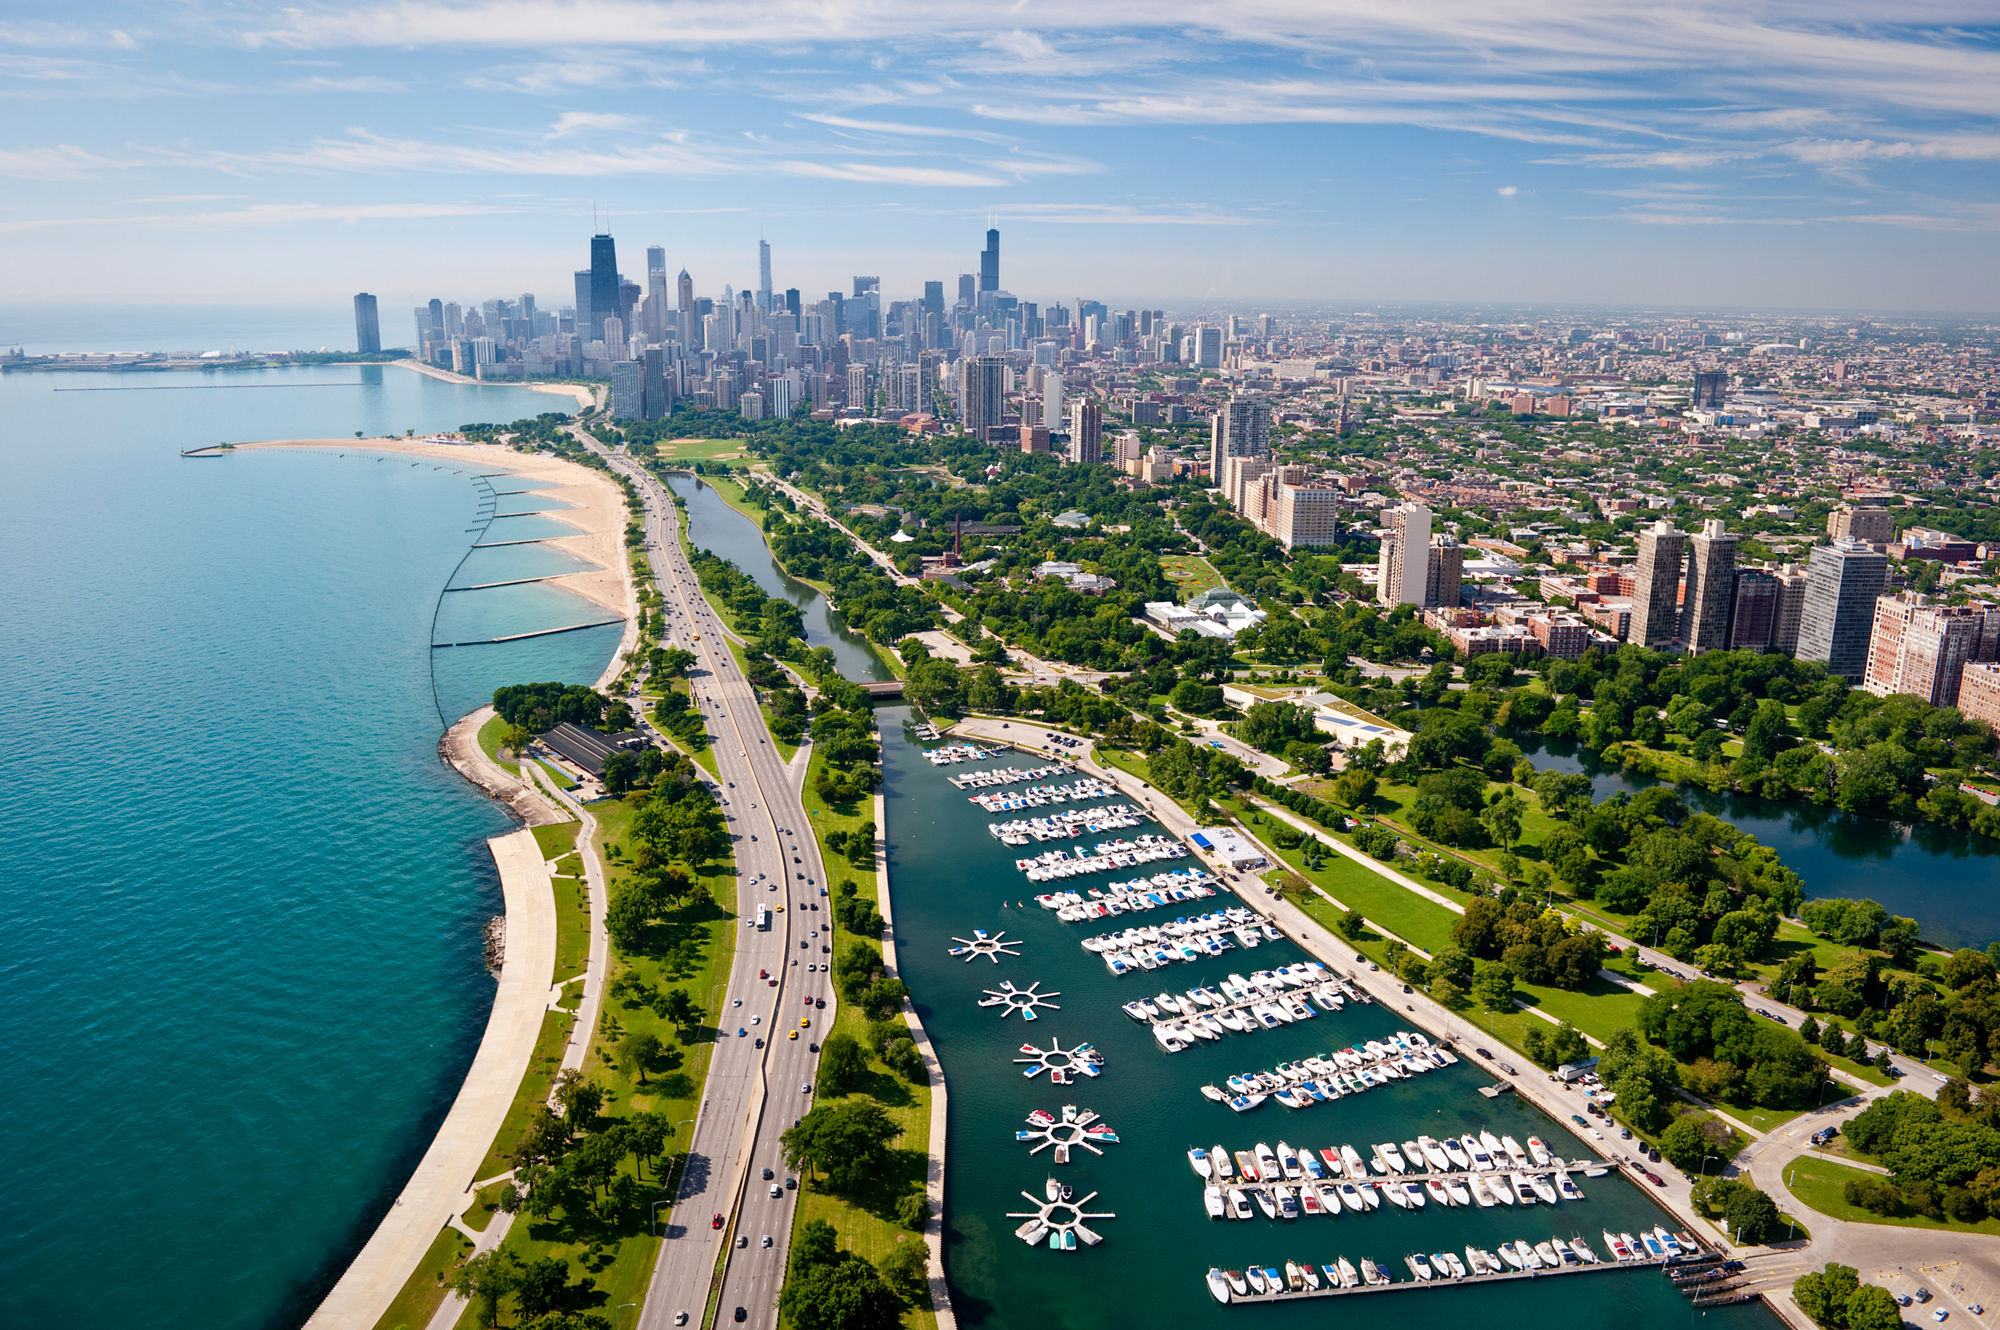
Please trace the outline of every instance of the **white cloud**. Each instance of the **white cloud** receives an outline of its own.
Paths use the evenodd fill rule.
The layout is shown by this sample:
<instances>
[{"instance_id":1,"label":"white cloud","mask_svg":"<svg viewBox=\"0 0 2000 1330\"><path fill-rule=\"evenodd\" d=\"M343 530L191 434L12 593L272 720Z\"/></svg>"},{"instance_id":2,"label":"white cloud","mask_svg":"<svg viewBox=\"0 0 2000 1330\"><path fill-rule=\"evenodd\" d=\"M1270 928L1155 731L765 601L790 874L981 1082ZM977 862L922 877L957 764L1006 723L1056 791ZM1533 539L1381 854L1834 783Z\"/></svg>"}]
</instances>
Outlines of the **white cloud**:
<instances>
[{"instance_id":1,"label":"white cloud","mask_svg":"<svg viewBox=\"0 0 2000 1330\"><path fill-rule=\"evenodd\" d=\"M551 126L546 138L555 139L586 131L616 130L629 128L639 123L638 118L616 113L584 112L564 112Z\"/></svg>"},{"instance_id":2,"label":"white cloud","mask_svg":"<svg viewBox=\"0 0 2000 1330\"><path fill-rule=\"evenodd\" d=\"M1518 195L1520 191L1517 186L1511 185L1498 187L1497 193L1504 197L1512 197Z\"/></svg>"},{"instance_id":3,"label":"white cloud","mask_svg":"<svg viewBox=\"0 0 2000 1330\"><path fill-rule=\"evenodd\" d=\"M999 186L1005 183L999 176L952 169L850 162L836 163L788 161L775 164L775 168L791 175L879 184L938 187L962 187Z\"/></svg>"},{"instance_id":4,"label":"white cloud","mask_svg":"<svg viewBox=\"0 0 2000 1330\"><path fill-rule=\"evenodd\" d=\"M400 203L361 205L325 205L314 203L260 204L237 210L138 216L79 216L0 223L0 233L83 226L144 226L166 229L208 229L225 226L248 227L332 222L353 225L364 222L480 216L512 211L486 204L442 204Z\"/></svg>"}]
</instances>

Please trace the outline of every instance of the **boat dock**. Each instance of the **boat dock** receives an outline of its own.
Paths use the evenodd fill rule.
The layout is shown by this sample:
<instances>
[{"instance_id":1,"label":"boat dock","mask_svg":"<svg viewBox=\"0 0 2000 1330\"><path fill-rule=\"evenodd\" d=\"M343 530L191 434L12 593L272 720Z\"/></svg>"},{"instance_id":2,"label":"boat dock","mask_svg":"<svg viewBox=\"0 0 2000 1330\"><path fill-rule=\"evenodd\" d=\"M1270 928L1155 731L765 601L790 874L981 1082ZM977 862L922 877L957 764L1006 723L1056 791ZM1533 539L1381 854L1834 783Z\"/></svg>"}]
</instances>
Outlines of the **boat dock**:
<instances>
[{"instance_id":1,"label":"boat dock","mask_svg":"<svg viewBox=\"0 0 2000 1330\"><path fill-rule=\"evenodd\" d=\"M1348 1287L1327 1287L1261 1294L1231 1294L1230 1305L1288 1302L1307 1299L1365 1295L1539 1279L1622 1270L1659 1269L1670 1265L1669 1261L1649 1257L1643 1260L1607 1261L1594 1265L1567 1266L1536 1271L1507 1271L1454 1278L1423 1280L1411 1278L1391 1283Z\"/></svg>"}]
</instances>

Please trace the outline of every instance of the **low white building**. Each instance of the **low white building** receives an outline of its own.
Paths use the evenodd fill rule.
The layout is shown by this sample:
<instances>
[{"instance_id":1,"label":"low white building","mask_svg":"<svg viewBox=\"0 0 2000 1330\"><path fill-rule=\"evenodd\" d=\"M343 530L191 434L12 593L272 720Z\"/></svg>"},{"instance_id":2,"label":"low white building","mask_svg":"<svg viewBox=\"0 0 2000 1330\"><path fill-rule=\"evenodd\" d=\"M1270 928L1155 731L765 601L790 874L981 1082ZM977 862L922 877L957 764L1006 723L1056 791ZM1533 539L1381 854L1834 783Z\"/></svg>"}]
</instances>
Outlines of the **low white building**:
<instances>
[{"instance_id":1,"label":"low white building","mask_svg":"<svg viewBox=\"0 0 2000 1330\"><path fill-rule=\"evenodd\" d=\"M1230 868L1240 870L1254 870L1269 866L1263 853L1247 841L1234 829L1222 827L1204 827L1196 830L1189 838L1194 845Z\"/></svg>"},{"instance_id":2,"label":"low white building","mask_svg":"<svg viewBox=\"0 0 2000 1330\"><path fill-rule=\"evenodd\" d=\"M1245 629L1263 622L1269 614L1237 593L1226 588L1215 588L1196 597L1184 606L1166 602L1150 602L1145 605L1146 617L1176 635L1184 629L1190 629L1204 636L1232 638Z\"/></svg>"}]
</instances>

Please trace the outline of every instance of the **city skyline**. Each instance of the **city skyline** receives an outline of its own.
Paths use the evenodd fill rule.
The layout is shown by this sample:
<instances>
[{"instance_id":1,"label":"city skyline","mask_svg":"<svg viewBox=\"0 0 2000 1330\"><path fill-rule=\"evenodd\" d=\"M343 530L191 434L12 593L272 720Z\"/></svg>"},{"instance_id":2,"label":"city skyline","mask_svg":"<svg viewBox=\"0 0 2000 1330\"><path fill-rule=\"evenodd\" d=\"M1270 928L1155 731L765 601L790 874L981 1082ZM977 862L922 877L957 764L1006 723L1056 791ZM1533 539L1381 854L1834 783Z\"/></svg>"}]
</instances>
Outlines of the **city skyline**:
<instances>
[{"instance_id":1,"label":"city skyline","mask_svg":"<svg viewBox=\"0 0 2000 1330\"><path fill-rule=\"evenodd\" d=\"M1983 259L2000 216L1990 170L2000 145L1990 90L2000 70L1989 14L1961 4L1909 7L1893 27L1838 3L1802 16L1766 9L1600 7L1588 13L1462 11L1454 5L1104 7L1060 17L893 3L856 10L779 6L754 20L708 4L416 4L351 11L252 3L219 20L128 1L69 21L0 24L18 58L0 77L18 109L0 159L12 195L0 225L15 256L0 302L340 301L365 288L395 307L436 288L522 290L559 304L574 237L596 210L631 248L658 244L708 288L759 289L759 239L772 246L774 288L830 289L852 272L880 273L886 293L980 269L977 233L990 224L1007 231L1008 288L1035 300L1086 289L1109 300L1436 300L1976 312L2000 310L2000 278Z\"/></svg>"}]
</instances>

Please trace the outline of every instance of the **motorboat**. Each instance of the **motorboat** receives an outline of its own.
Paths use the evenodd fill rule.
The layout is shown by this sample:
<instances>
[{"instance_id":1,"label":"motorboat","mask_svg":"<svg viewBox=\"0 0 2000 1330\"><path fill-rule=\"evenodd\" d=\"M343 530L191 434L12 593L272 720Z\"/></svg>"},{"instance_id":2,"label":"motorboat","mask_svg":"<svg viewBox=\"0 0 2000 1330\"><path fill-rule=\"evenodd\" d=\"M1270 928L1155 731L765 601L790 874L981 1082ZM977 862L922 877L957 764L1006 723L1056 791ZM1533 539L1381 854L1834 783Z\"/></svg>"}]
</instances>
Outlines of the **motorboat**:
<instances>
[{"instance_id":1,"label":"motorboat","mask_svg":"<svg viewBox=\"0 0 2000 1330\"><path fill-rule=\"evenodd\" d=\"M1683 1248L1673 1235L1662 1227L1656 1227L1653 1231L1653 1235L1658 1239L1668 1256L1675 1257L1684 1254Z\"/></svg>"},{"instance_id":2,"label":"motorboat","mask_svg":"<svg viewBox=\"0 0 2000 1330\"><path fill-rule=\"evenodd\" d=\"M1330 1217L1338 1217L1343 1207L1343 1198L1337 1186L1331 1182L1323 1182L1316 1185L1314 1189L1319 1197L1323 1213ZM1357 1197L1355 1203L1358 1209L1359 1202Z\"/></svg>"},{"instance_id":3,"label":"motorboat","mask_svg":"<svg viewBox=\"0 0 2000 1330\"><path fill-rule=\"evenodd\" d=\"M1601 1230L1601 1236L1613 1260L1622 1262L1630 1259L1630 1249L1619 1237L1613 1234L1608 1230Z\"/></svg>"},{"instance_id":4,"label":"motorboat","mask_svg":"<svg viewBox=\"0 0 2000 1330\"><path fill-rule=\"evenodd\" d=\"M1497 1174L1490 1178L1482 1178L1494 1200L1512 1208L1517 1202L1515 1191L1507 1174Z\"/></svg>"},{"instance_id":5,"label":"motorboat","mask_svg":"<svg viewBox=\"0 0 2000 1330\"><path fill-rule=\"evenodd\" d=\"M1555 1186L1545 1174L1536 1173L1528 1175L1528 1181L1538 1198L1547 1204L1556 1204L1559 1199Z\"/></svg>"},{"instance_id":6,"label":"motorboat","mask_svg":"<svg viewBox=\"0 0 2000 1330\"><path fill-rule=\"evenodd\" d=\"M1323 1287L1323 1282L1319 1269L1309 1263L1301 1263L1300 1270L1308 1291L1316 1291Z\"/></svg>"},{"instance_id":7,"label":"motorboat","mask_svg":"<svg viewBox=\"0 0 2000 1330\"><path fill-rule=\"evenodd\" d=\"M1502 1242L1498 1249L1498 1253L1509 1266L1516 1270L1524 1269L1525 1265L1521 1257L1510 1242Z\"/></svg>"},{"instance_id":8,"label":"motorboat","mask_svg":"<svg viewBox=\"0 0 2000 1330\"><path fill-rule=\"evenodd\" d=\"M1523 1174L1517 1172L1508 1175L1516 1196L1523 1204L1534 1204L1538 1198L1537 1194L1530 1182Z\"/></svg>"},{"instance_id":9,"label":"motorboat","mask_svg":"<svg viewBox=\"0 0 2000 1330\"><path fill-rule=\"evenodd\" d=\"M1424 1180L1423 1188L1429 1198L1437 1203L1442 1207L1449 1207L1452 1203L1450 1196L1442 1181L1432 1178Z\"/></svg>"},{"instance_id":10,"label":"motorboat","mask_svg":"<svg viewBox=\"0 0 2000 1330\"><path fill-rule=\"evenodd\" d=\"M1491 1167L1499 1167L1506 1154L1505 1148L1499 1138L1488 1130L1482 1129L1479 1134L1479 1143L1493 1161Z\"/></svg>"},{"instance_id":11,"label":"motorboat","mask_svg":"<svg viewBox=\"0 0 2000 1330\"><path fill-rule=\"evenodd\" d=\"M1267 1219L1276 1219L1278 1215L1278 1206L1275 1198L1269 1189L1262 1186L1250 1189L1250 1195Z\"/></svg>"},{"instance_id":12,"label":"motorboat","mask_svg":"<svg viewBox=\"0 0 2000 1330\"><path fill-rule=\"evenodd\" d=\"M1340 1156L1346 1175L1351 1178L1359 1179L1367 1177L1367 1170L1359 1154L1351 1144L1343 1144L1340 1148Z\"/></svg>"},{"instance_id":13,"label":"motorboat","mask_svg":"<svg viewBox=\"0 0 2000 1330\"><path fill-rule=\"evenodd\" d=\"M1203 1189L1205 1207L1210 1218L1215 1219L1225 1218L1226 1204L1221 1188L1211 1183Z\"/></svg>"},{"instance_id":14,"label":"motorboat","mask_svg":"<svg viewBox=\"0 0 2000 1330\"><path fill-rule=\"evenodd\" d=\"M1456 1178L1451 1178L1444 1181L1444 1186L1452 1204L1463 1207L1472 1206L1473 1200L1469 1189L1463 1180Z\"/></svg>"},{"instance_id":15,"label":"motorboat","mask_svg":"<svg viewBox=\"0 0 2000 1330\"><path fill-rule=\"evenodd\" d=\"M1639 1236L1646 1252L1653 1259L1664 1259L1666 1254L1664 1246L1652 1232L1642 1232Z\"/></svg>"},{"instance_id":16,"label":"motorboat","mask_svg":"<svg viewBox=\"0 0 2000 1330\"><path fill-rule=\"evenodd\" d=\"M1629 1255L1631 1260L1640 1260L1645 1258L1646 1254L1644 1247L1628 1232L1623 1232L1619 1235Z\"/></svg>"},{"instance_id":17,"label":"motorboat","mask_svg":"<svg viewBox=\"0 0 2000 1330\"><path fill-rule=\"evenodd\" d=\"M1318 1215L1324 1212L1322 1202L1317 1187L1309 1184L1304 1184L1297 1189L1299 1206L1303 1213L1309 1216Z\"/></svg>"},{"instance_id":18,"label":"motorboat","mask_svg":"<svg viewBox=\"0 0 2000 1330\"><path fill-rule=\"evenodd\" d=\"M1356 1287L1360 1282L1360 1277L1354 1265L1347 1258L1343 1257L1336 1262L1341 1286L1348 1288Z\"/></svg>"},{"instance_id":19,"label":"motorboat","mask_svg":"<svg viewBox=\"0 0 2000 1330\"><path fill-rule=\"evenodd\" d=\"M1282 1172L1274 1152L1269 1145L1263 1142L1257 1142L1254 1147L1254 1155L1260 1178L1267 1181L1282 1177Z\"/></svg>"},{"instance_id":20,"label":"motorboat","mask_svg":"<svg viewBox=\"0 0 2000 1330\"><path fill-rule=\"evenodd\" d=\"M1339 1177L1345 1172L1345 1166L1338 1150L1333 1147L1323 1147L1317 1152L1331 1176Z\"/></svg>"},{"instance_id":21,"label":"motorboat","mask_svg":"<svg viewBox=\"0 0 2000 1330\"><path fill-rule=\"evenodd\" d=\"M1300 1213L1298 1201L1292 1189L1286 1186L1278 1185L1273 1189L1280 1216L1287 1220L1296 1220Z\"/></svg>"},{"instance_id":22,"label":"motorboat","mask_svg":"<svg viewBox=\"0 0 2000 1330\"><path fill-rule=\"evenodd\" d=\"M1427 1199L1425 1188L1414 1182L1407 1182L1401 1185L1410 1204L1409 1209L1422 1209L1426 1203Z\"/></svg>"},{"instance_id":23,"label":"motorboat","mask_svg":"<svg viewBox=\"0 0 2000 1330\"><path fill-rule=\"evenodd\" d=\"M1234 1155L1237 1166L1245 1180L1253 1182L1262 1180L1264 1175L1255 1156L1249 1150L1237 1150Z\"/></svg>"},{"instance_id":24,"label":"motorboat","mask_svg":"<svg viewBox=\"0 0 2000 1330\"><path fill-rule=\"evenodd\" d=\"M1569 1172L1563 1171L1556 1174L1554 1179L1556 1187L1563 1199L1568 1200L1580 1201L1585 1199L1584 1195L1577 1186Z\"/></svg>"},{"instance_id":25,"label":"motorboat","mask_svg":"<svg viewBox=\"0 0 2000 1330\"><path fill-rule=\"evenodd\" d=\"M1495 1199L1486 1179L1477 1175L1470 1179L1469 1190L1474 1201L1480 1208L1490 1208L1496 1204Z\"/></svg>"},{"instance_id":26,"label":"motorboat","mask_svg":"<svg viewBox=\"0 0 2000 1330\"><path fill-rule=\"evenodd\" d=\"M1448 1136L1439 1143L1450 1164L1463 1172L1473 1166L1471 1157L1459 1140Z\"/></svg>"},{"instance_id":27,"label":"motorboat","mask_svg":"<svg viewBox=\"0 0 2000 1330\"><path fill-rule=\"evenodd\" d=\"M1216 1301L1225 1305L1230 1301L1232 1294L1231 1280L1218 1268L1212 1268L1207 1271L1206 1280L1209 1290Z\"/></svg>"},{"instance_id":28,"label":"motorboat","mask_svg":"<svg viewBox=\"0 0 2000 1330\"><path fill-rule=\"evenodd\" d=\"M1359 1191L1352 1181L1341 1183L1338 1189L1338 1195L1341 1202L1348 1211L1358 1213L1364 1209L1364 1201Z\"/></svg>"},{"instance_id":29,"label":"motorboat","mask_svg":"<svg viewBox=\"0 0 2000 1330\"><path fill-rule=\"evenodd\" d=\"M1228 1284L1231 1293L1237 1296L1247 1295L1250 1291L1248 1279L1243 1271L1235 1270L1227 1270L1222 1272Z\"/></svg>"},{"instance_id":30,"label":"motorboat","mask_svg":"<svg viewBox=\"0 0 2000 1330\"><path fill-rule=\"evenodd\" d=\"M1220 1180L1227 1180L1234 1176L1234 1167L1227 1152L1220 1145L1216 1145L1209 1151L1208 1156L1215 1177Z\"/></svg>"},{"instance_id":31,"label":"motorboat","mask_svg":"<svg viewBox=\"0 0 2000 1330\"><path fill-rule=\"evenodd\" d=\"M1434 1277L1432 1268L1422 1255L1413 1253L1405 1257L1405 1263L1418 1280L1429 1281Z\"/></svg>"},{"instance_id":32,"label":"motorboat","mask_svg":"<svg viewBox=\"0 0 2000 1330\"><path fill-rule=\"evenodd\" d=\"M1304 1290L1304 1280L1300 1266L1296 1262L1286 1261L1284 1269L1285 1286L1289 1291L1296 1292Z\"/></svg>"},{"instance_id":33,"label":"motorboat","mask_svg":"<svg viewBox=\"0 0 2000 1330\"><path fill-rule=\"evenodd\" d=\"M1370 1286L1390 1285L1394 1280L1386 1269L1371 1260L1364 1258L1361 1264L1361 1271L1364 1282Z\"/></svg>"},{"instance_id":34,"label":"motorboat","mask_svg":"<svg viewBox=\"0 0 2000 1330\"><path fill-rule=\"evenodd\" d=\"M1451 1171L1452 1162L1446 1151L1438 1141L1426 1135L1418 1138L1417 1145L1425 1160L1433 1171L1441 1173Z\"/></svg>"},{"instance_id":35,"label":"motorboat","mask_svg":"<svg viewBox=\"0 0 2000 1330\"><path fill-rule=\"evenodd\" d=\"M1546 1167L1550 1165L1551 1157L1546 1147L1538 1137L1530 1136L1527 1145L1530 1157L1537 1166Z\"/></svg>"},{"instance_id":36,"label":"motorboat","mask_svg":"<svg viewBox=\"0 0 2000 1330\"><path fill-rule=\"evenodd\" d=\"M1408 1165L1395 1145L1388 1141L1375 1146L1377 1156L1388 1166L1386 1171L1399 1174L1408 1171Z\"/></svg>"},{"instance_id":37,"label":"motorboat","mask_svg":"<svg viewBox=\"0 0 2000 1330\"><path fill-rule=\"evenodd\" d=\"M1501 1144L1516 1167L1521 1168L1527 1167L1531 1161L1527 1153L1512 1136L1506 1136L1501 1139Z\"/></svg>"},{"instance_id":38,"label":"motorboat","mask_svg":"<svg viewBox=\"0 0 2000 1330\"><path fill-rule=\"evenodd\" d=\"M1219 1087L1212 1085L1204 1085L1199 1088L1201 1094L1212 1102L1220 1103L1225 1102L1228 1097L1227 1093Z\"/></svg>"},{"instance_id":39,"label":"motorboat","mask_svg":"<svg viewBox=\"0 0 2000 1330\"><path fill-rule=\"evenodd\" d=\"M1332 1176L1332 1172L1324 1165L1320 1159L1309 1151L1309 1150L1299 1152L1298 1159L1308 1179L1315 1181L1323 1181Z\"/></svg>"},{"instance_id":40,"label":"motorboat","mask_svg":"<svg viewBox=\"0 0 2000 1330\"><path fill-rule=\"evenodd\" d=\"M1452 1278L1456 1279L1466 1277L1468 1270L1464 1263L1452 1252L1446 1251L1434 1255L1432 1259L1434 1264L1441 1261L1448 1267Z\"/></svg>"},{"instance_id":41,"label":"motorboat","mask_svg":"<svg viewBox=\"0 0 2000 1330\"><path fill-rule=\"evenodd\" d=\"M1200 1147L1195 1147L1186 1152L1192 1168L1197 1175L1205 1179L1212 1178L1213 1172L1206 1151Z\"/></svg>"},{"instance_id":42,"label":"motorboat","mask_svg":"<svg viewBox=\"0 0 2000 1330\"><path fill-rule=\"evenodd\" d=\"M1518 1240L1515 1245L1515 1249L1525 1268L1530 1271L1544 1268L1547 1263L1542 1258L1538 1250L1524 1240Z\"/></svg>"},{"instance_id":43,"label":"motorboat","mask_svg":"<svg viewBox=\"0 0 2000 1330\"><path fill-rule=\"evenodd\" d=\"M1225 1101L1228 1107L1234 1111L1240 1113L1249 1111L1261 1105L1268 1096L1261 1093L1239 1095Z\"/></svg>"},{"instance_id":44,"label":"motorboat","mask_svg":"<svg viewBox=\"0 0 2000 1330\"><path fill-rule=\"evenodd\" d=\"M1422 1172L1427 1170L1429 1165L1420 1144L1415 1141L1406 1141L1401 1144L1401 1152L1408 1163L1410 1172Z\"/></svg>"},{"instance_id":45,"label":"motorboat","mask_svg":"<svg viewBox=\"0 0 2000 1330\"><path fill-rule=\"evenodd\" d=\"M1362 1181L1354 1184L1355 1188L1360 1194L1366 1208L1372 1211L1380 1208L1382 1193L1372 1182Z\"/></svg>"},{"instance_id":46,"label":"motorboat","mask_svg":"<svg viewBox=\"0 0 2000 1330\"><path fill-rule=\"evenodd\" d=\"M1252 1266L1246 1270L1246 1279L1253 1294L1262 1295L1272 1291L1268 1286L1264 1272L1260 1267Z\"/></svg>"},{"instance_id":47,"label":"motorboat","mask_svg":"<svg viewBox=\"0 0 2000 1330\"><path fill-rule=\"evenodd\" d=\"M1282 1139L1276 1147L1276 1156L1283 1176L1289 1180L1296 1180L1304 1175L1296 1152Z\"/></svg>"},{"instance_id":48,"label":"motorboat","mask_svg":"<svg viewBox=\"0 0 2000 1330\"><path fill-rule=\"evenodd\" d=\"M1243 1189L1232 1187L1224 1189L1224 1196L1228 1217L1237 1220L1247 1220L1252 1218L1254 1213L1250 1202Z\"/></svg>"},{"instance_id":49,"label":"motorboat","mask_svg":"<svg viewBox=\"0 0 2000 1330\"><path fill-rule=\"evenodd\" d=\"M1559 1268L1563 1265L1561 1259L1550 1242L1545 1240L1536 1244L1534 1250L1546 1267L1553 1268Z\"/></svg>"},{"instance_id":50,"label":"motorboat","mask_svg":"<svg viewBox=\"0 0 2000 1330\"><path fill-rule=\"evenodd\" d=\"M1404 1210L1411 1209L1411 1203L1402 1183L1384 1183L1381 1189L1381 1194L1392 1204Z\"/></svg>"}]
</instances>

